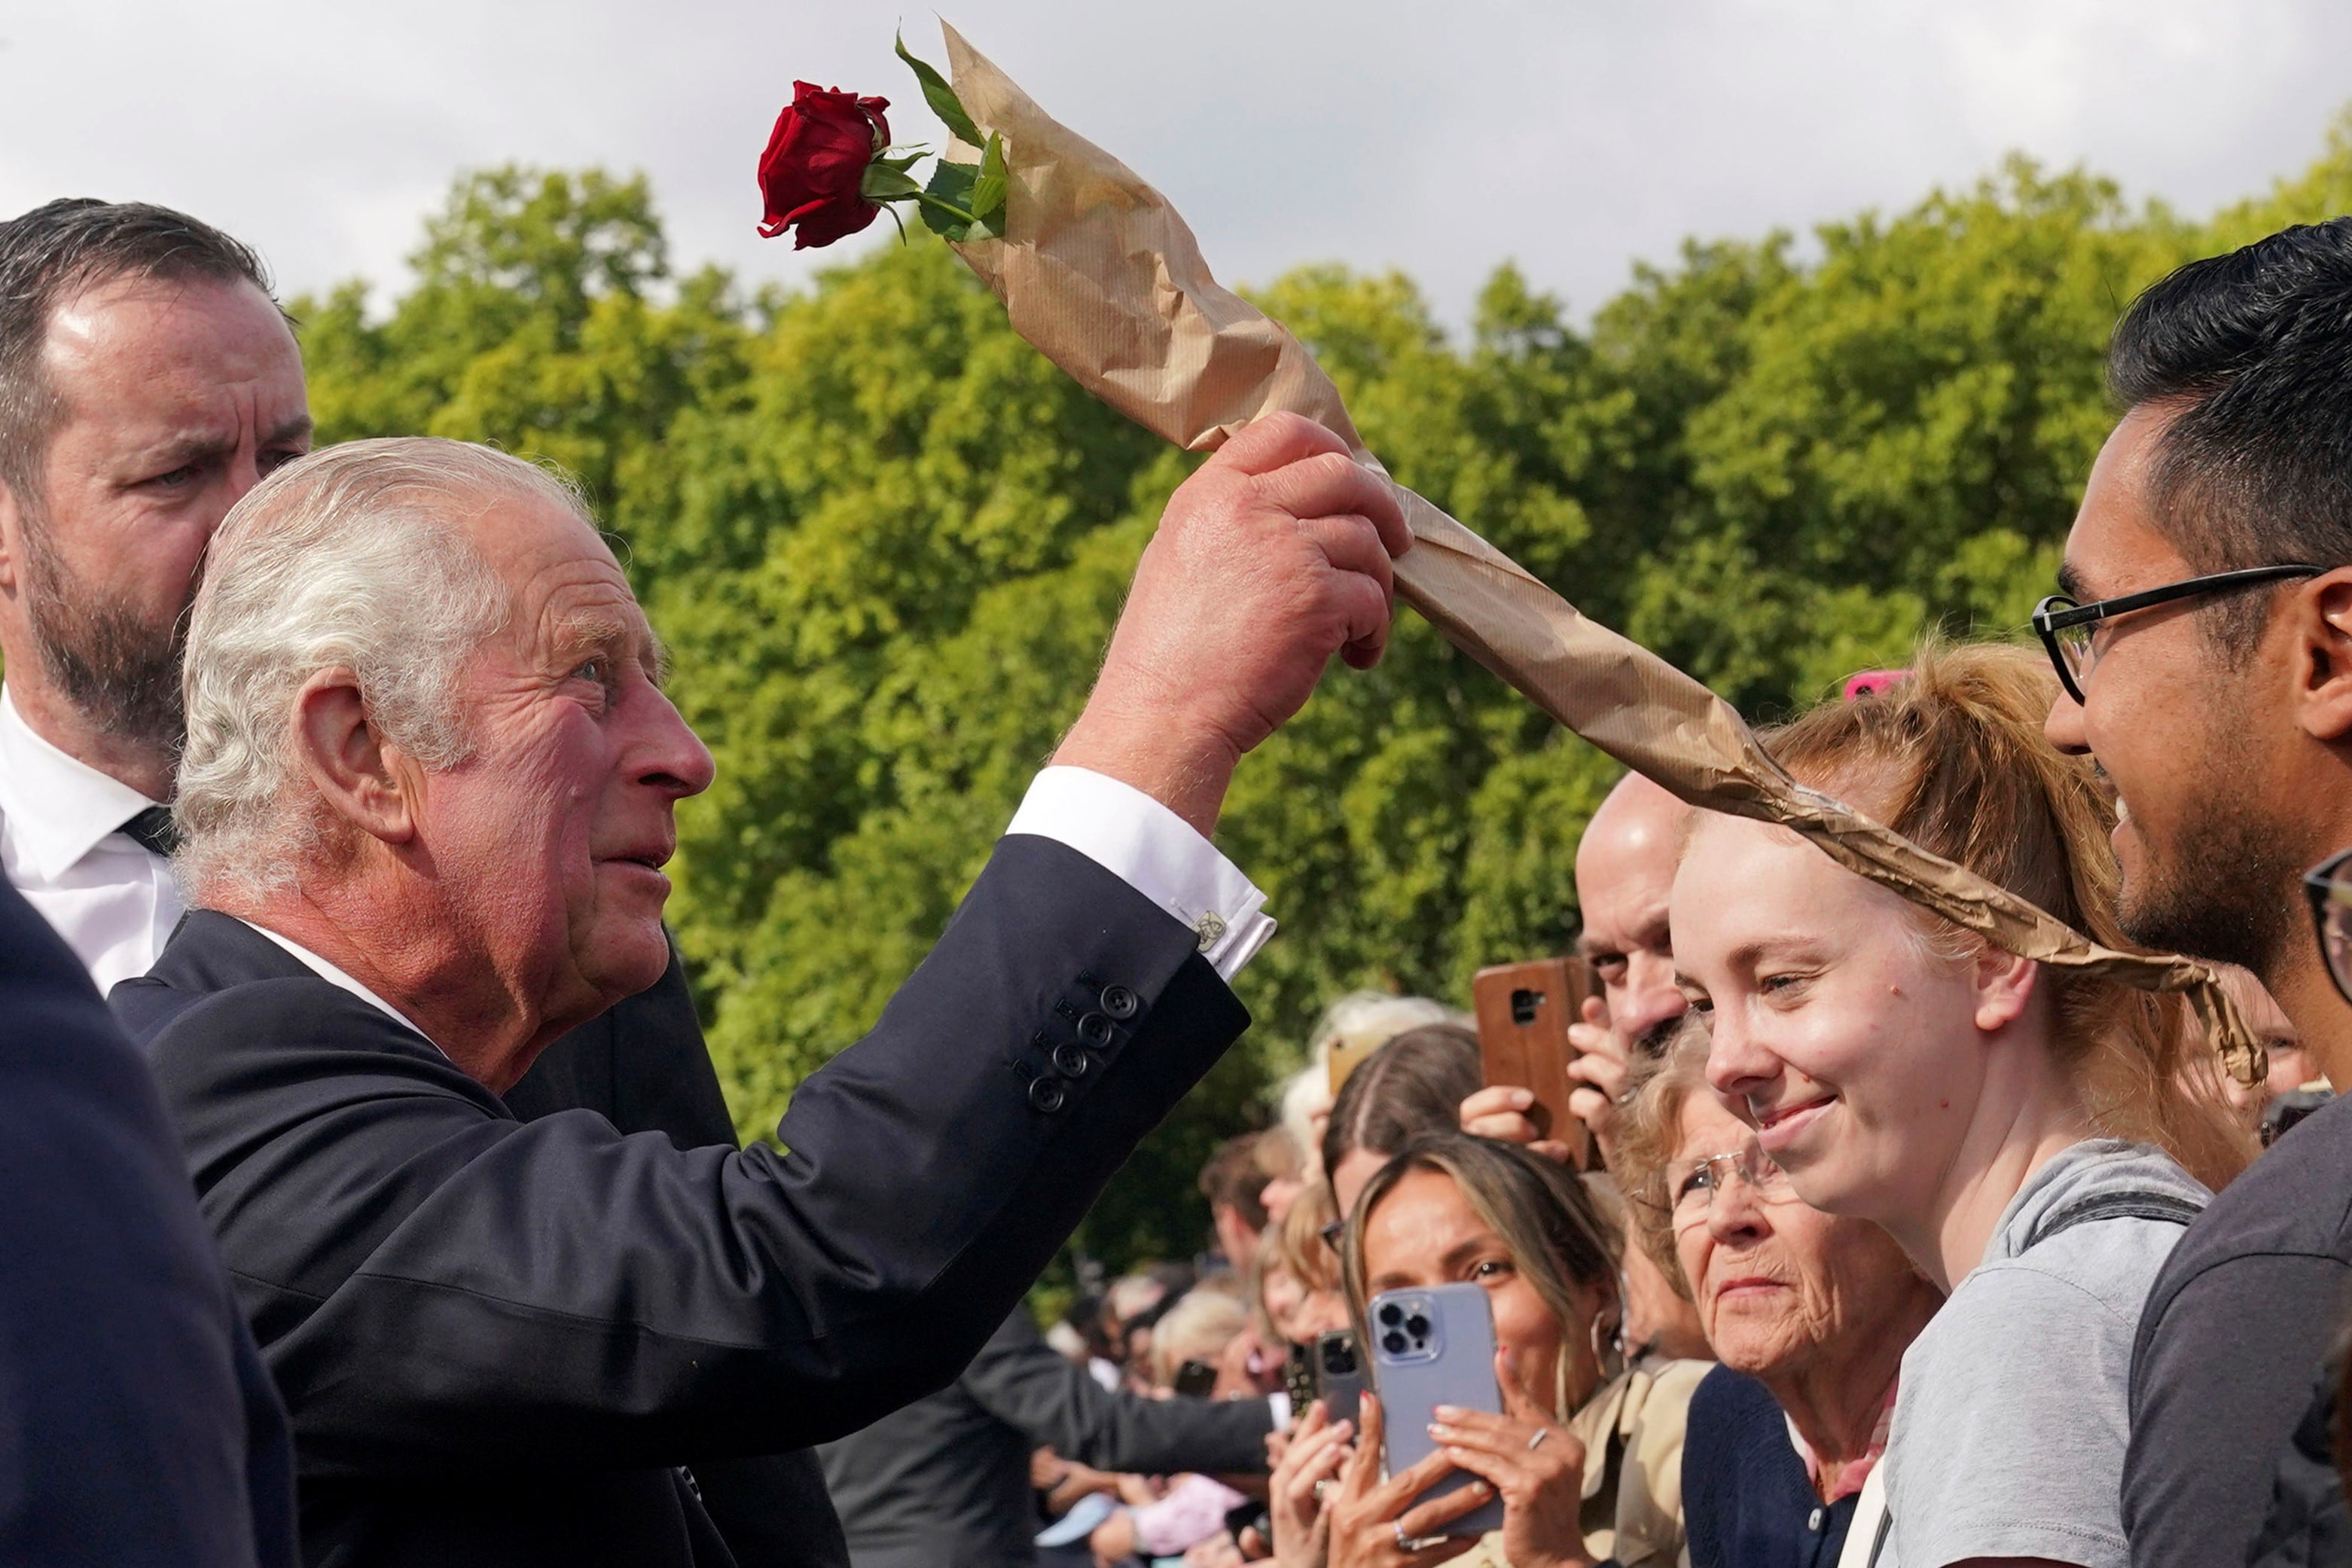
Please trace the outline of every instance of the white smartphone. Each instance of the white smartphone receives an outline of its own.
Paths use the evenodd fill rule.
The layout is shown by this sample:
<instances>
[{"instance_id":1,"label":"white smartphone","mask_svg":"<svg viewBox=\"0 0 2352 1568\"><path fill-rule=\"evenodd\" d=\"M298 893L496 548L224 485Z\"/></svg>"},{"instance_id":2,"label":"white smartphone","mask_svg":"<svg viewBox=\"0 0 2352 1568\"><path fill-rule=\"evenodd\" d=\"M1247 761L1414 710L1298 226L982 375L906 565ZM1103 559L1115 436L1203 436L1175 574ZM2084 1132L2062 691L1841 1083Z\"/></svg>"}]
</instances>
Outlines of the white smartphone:
<instances>
[{"instance_id":1,"label":"white smartphone","mask_svg":"<svg viewBox=\"0 0 2352 1568\"><path fill-rule=\"evenodd\" d=\"M1386 1291L1372 1298L1367 1312L1372 1380L1382 1406L1385 1472L1392 1476L1423 1459L1439 1447L1427 1430L1440 1404L1500 1415L1503 1405L1495 1369L1496 1349L1490 1306L1485 1288L1472 1282ZM1501 1527L1504 1505L1496 1498L1444 1528L1446 1535L1475 1537ZM1475 1482L1478 1478L1456 1468L1417 1496L1415 1506Z\"/></svg>"}]
</instances>

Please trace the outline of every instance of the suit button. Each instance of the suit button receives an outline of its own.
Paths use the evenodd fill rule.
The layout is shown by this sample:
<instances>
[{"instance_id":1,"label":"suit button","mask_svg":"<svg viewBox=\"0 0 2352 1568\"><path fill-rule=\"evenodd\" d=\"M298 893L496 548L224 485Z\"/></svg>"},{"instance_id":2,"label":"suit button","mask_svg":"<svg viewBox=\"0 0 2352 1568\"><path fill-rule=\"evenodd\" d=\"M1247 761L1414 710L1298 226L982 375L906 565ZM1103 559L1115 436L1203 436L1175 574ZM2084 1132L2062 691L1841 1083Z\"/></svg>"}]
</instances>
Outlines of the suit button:
<instances>
[{"instance_id":1,"label":"suit button","mask_svg":"<svg viewBox=\"0 0 2352 1568\"><path fill-rule=\"evenodd\" d=\"M1109 1017L1100 1012L1088 1012L1080 1018L1076 1026L1076 1033L1083 1043L1095 1049L1100 1049L1109 1045L1114 1036L1114 1026Z\"/></svg>"},{"instance_id":2,"label":"suit button","mask_svg":"<svg viewBox=\"0 0 2352 1568\"><path fill-rule=\"evenodd\" d=\"M1104 989L1100 996L1101 1009L1115 1020L1123 1022L1133 1018L1140 1012L1140 999L1134 991L1123 985L1113 984Z\"/></svg>"},{"instance_id":3,"label":"suit button","mask_svg":"<svg viewBox=\"0 0 2352 1568\"><path fill-rule=\"evenodd\" d=\"M1031 1080L1027 1096L1033 1108L1043 1113L1051 1114L1060 1111L1066 1102L1066 1094L1061 1080L1049 1077L1041 1077Z\"/></svg>"},{"instance_id":4,"label":"suit button","mask_svg":"<svg viewBox=\"0 0 2352 1568\"><path fill-rule=\"evenodd\" d=\"M1074 1044L1065 1041L1055 1045L1051 1053L1051 1058L1055 1068L1064 1075L1074 1079L1084 1077L1091 1065L1090 1059L1083 1050Z\"/></svg>"}]
</instances>

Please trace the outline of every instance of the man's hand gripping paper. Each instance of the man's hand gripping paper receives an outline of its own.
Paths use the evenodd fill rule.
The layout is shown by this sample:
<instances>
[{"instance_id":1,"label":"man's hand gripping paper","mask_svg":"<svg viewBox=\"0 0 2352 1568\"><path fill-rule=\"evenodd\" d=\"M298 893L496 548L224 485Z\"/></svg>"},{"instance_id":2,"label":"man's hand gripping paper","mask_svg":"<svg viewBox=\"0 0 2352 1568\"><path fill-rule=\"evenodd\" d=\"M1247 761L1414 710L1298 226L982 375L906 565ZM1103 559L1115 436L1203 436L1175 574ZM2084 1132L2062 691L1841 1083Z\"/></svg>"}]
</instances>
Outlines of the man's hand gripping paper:
<instances>
[{"instance_id":1,"label":"man's hand gripping paper","mask_svg":"<svg viewBox=\"0 0 2352 1568\"><path fill-rule=\"evenodd\" d=\"M2096 944L2045 911L1786 775L1728 703L1647 650L1587 618L1495 547L1409 489L1393 487L1414 541L1394 567L1396 593L1473 658L1581 737L1696 806L1780 824L1804 836L1842 864L2019 955L2155 990L2186 992L2229 1071L2242 1083L2262 1081L2263 1050L2207 968L2183 958L2125 952ZM1255 420L1281 411L1301 415L1339 437L1360 465L1387 478L1356 430L1336 387L1293 335L1214 280L1188 226L1164 198L1118 161L1055 121L950 27L944 28L956 91L981 129L1002 136L1011 178L1004 237L956 245L959 254L1003 301L1017 332L1114 408L1189 450L1212 450ZM976 162L979 150L958 142L949 156Z\"/></svg>"}]
</instances>

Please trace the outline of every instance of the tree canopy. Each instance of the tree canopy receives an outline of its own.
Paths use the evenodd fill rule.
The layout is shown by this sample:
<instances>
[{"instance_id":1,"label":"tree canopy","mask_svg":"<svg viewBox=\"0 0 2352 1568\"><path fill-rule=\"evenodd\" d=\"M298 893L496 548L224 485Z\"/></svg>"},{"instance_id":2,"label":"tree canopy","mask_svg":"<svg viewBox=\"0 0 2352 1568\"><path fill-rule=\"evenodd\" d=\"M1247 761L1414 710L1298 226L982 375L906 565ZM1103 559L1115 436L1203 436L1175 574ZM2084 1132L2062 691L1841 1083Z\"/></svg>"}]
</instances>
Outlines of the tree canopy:
<instances>
[{"instance_id":1,"label":"tree canopy","mask_svg":"<svg viewBox=\"0 0 2352 1568\"><path fill-rule=\"evenodd\" d=\"M717 269L676 276L645 180L507 168L460 178L415 257L408 289L380 310L359 282L296 303L322 440L418 431L486 441L570 468L587 485L676 660L672 693L719 758L718 785L683 807L675 917L740 1127L767 1134L798 1079L860 1036L935 939L1033 775L1082 704L1131 569L1164 500L1193 463L1096 404L1013 334L996 303L928 233L824 274L810 291L744 294ZM1580 321L1507 262L1492 275L1466 335L1444 331L1410 280L1323 265L1284 275L1253 296L1313 346L1389 468L1599 618L1657 649L1761 719L1811 702L1851 670L1899 662L1923 629L2013 636L2049 582L2089 464L2112 421L2100 378L2105 340L2136 291L2185 259L2352 207L2352 117L2307 173L2202 222L2126 201L2112 182L2013 160L1974 186L1794 235L1689 243ZM1379 670L1334 673L1300 718L1243 764L1218 842L1266 891L1282 930L1239 984L1256 1027L1118 1179L1083 1238L1111 1259L1191 1253L1202 1241L1190 1178L1214 1139L1241 1126L1329 997L1366 984L1464 1000L1476 967L1562 950L1577 930L1572 847L1617 768L1549 723L1406 612Z\"/></svg>"}]
</instances>

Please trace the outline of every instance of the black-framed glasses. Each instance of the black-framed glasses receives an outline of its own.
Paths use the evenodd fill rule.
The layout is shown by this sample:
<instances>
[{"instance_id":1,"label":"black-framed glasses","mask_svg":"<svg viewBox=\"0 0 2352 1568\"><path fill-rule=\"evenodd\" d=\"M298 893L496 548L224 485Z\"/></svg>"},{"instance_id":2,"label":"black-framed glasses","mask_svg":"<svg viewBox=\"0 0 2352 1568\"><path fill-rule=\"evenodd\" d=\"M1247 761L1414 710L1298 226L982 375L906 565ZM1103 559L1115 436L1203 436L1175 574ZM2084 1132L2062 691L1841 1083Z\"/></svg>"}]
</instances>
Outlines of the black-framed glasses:
<instances>
[{"instance_id":1,"label":"black-framed glasses","mask_svg":"<svg viewBox=\"0 0 2352 1568\"><path fill-rule=\"evenodd\" d=\"M2066 692L2078 705L2084 701L2083 687L2095 662L2094 631L2097 623L2126 614L2187 598L2293 578L2316 575L2328 569L2299 563L2242 569L2199 576L2133 594L2082 605L2061 594L2045 597L2037 605L2031 620Z\"/></svg>"},{"instance_id":2,"label":"black-framed glasses","mask_svg":"<svg viewBox=\"0 0 2352 1568\"><path fill-rule=\"evenodd\" d=\"M2303 880L2319 944L2334 985L2347 1002L2352 1002L2352 849L2347 849L2319 864L2305 874Z\"/></svg>"}]
</instances>

